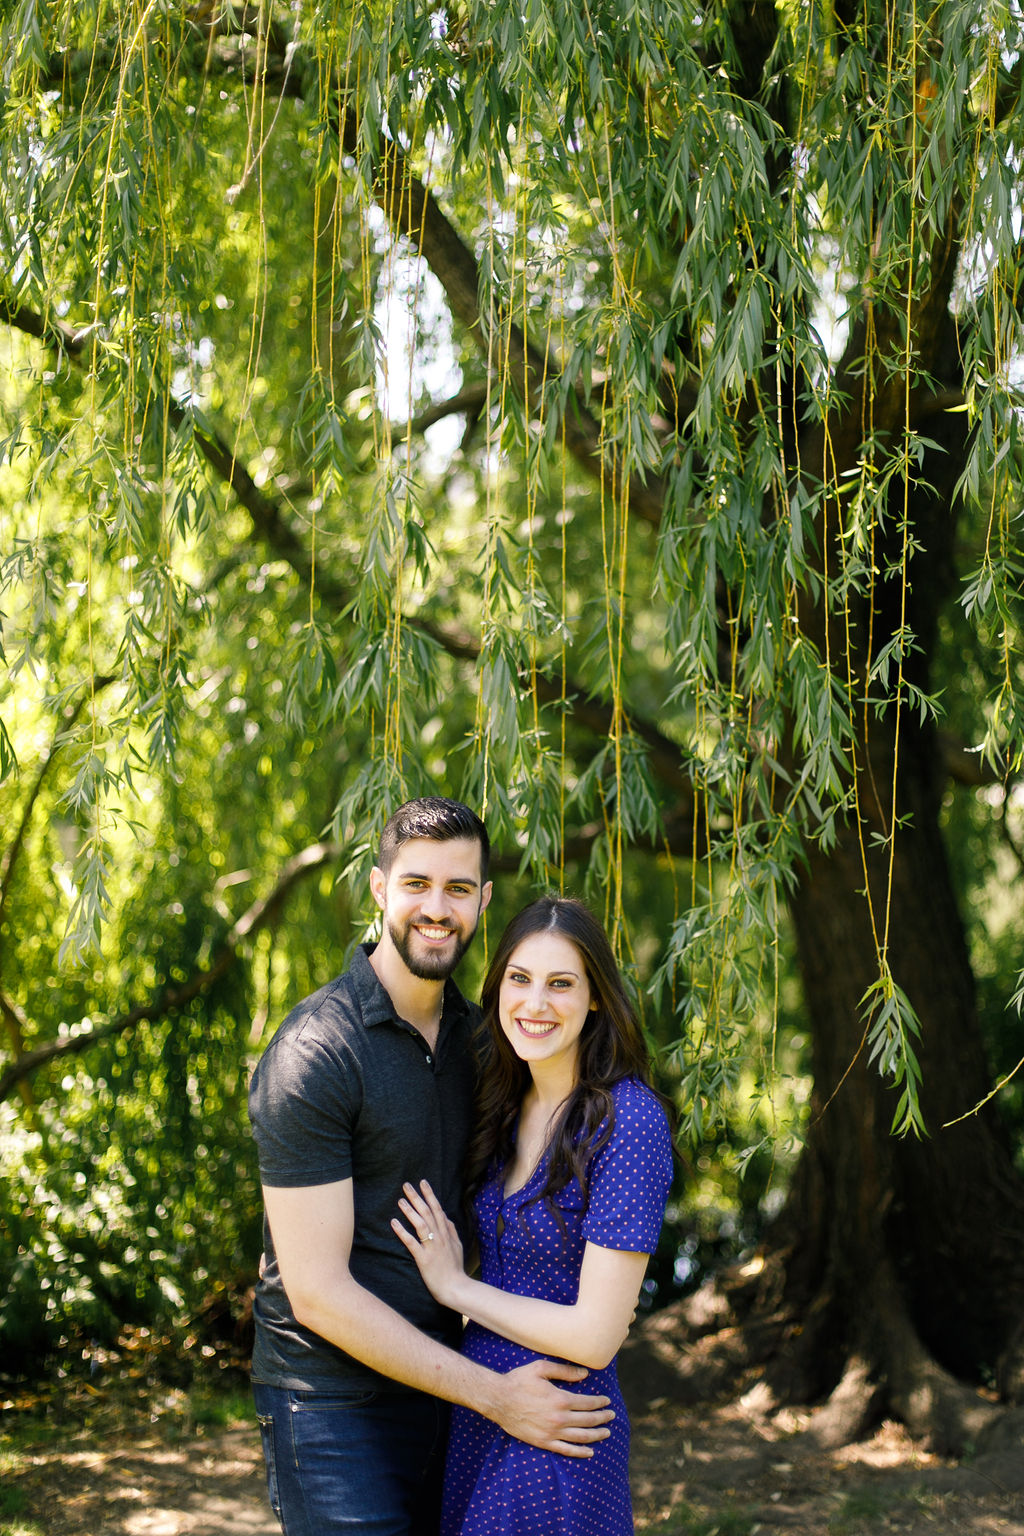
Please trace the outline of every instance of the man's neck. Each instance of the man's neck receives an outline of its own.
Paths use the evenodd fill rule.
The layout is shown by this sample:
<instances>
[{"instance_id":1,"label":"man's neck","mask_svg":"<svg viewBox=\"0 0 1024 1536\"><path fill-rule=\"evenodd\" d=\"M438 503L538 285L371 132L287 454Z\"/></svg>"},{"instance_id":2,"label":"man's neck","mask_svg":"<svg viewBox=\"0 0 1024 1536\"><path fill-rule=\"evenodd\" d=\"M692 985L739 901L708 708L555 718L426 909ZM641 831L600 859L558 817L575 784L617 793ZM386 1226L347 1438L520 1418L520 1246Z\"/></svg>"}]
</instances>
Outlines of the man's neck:
<instances>
[{"instance_id":1,"label":"man's neck","mask_svg":"<svg viewBox=\"0 0 1024 1536\"><path fill-rule=\"evenodd\" d=\"M418 1030L432 1046L436 1041L443 999L444 980L428 980L414 976L385 934L369 956L370 964L391 1000L397 1015Z\"/></svg>"}]
</instances>

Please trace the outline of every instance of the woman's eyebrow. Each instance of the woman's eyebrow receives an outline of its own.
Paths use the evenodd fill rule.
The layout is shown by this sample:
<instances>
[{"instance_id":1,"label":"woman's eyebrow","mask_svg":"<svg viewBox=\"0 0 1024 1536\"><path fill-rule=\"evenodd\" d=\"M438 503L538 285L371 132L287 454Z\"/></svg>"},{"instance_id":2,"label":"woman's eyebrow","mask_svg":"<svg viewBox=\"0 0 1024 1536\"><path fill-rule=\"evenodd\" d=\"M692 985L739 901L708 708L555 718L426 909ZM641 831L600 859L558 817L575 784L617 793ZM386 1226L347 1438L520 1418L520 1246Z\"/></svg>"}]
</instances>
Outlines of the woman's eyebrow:
<instances>
[{"instance_id":1,"label":"woman's eyebrow","mask_svg":"<svg viewBox=\"0 0 1024 1536\"><path fill-rule=\"evenodd\" d=\"M545 979L550 980L568 977L575 979L580 979L580 974L571 969L561 969L548 972ZM506 973L510 971L522 972L527 975L532 975L527 966L514 962L509 962L506 968Z\"/></svg>"}]
</instances>

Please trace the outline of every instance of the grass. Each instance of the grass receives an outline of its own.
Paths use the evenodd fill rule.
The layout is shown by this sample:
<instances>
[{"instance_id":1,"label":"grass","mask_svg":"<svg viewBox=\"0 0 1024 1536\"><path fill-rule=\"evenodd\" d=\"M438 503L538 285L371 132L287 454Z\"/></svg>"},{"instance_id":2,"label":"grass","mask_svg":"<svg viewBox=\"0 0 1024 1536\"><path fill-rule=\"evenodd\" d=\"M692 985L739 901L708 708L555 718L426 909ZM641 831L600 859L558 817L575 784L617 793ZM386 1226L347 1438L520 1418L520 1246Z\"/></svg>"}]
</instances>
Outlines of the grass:
<instances>
[{"instance_id":1,"label":"grass","mask_svg":"<svg viewBox=\"0 0 1024 1536\"><path fill-rule=\"evenodd\" d=\"M248 1389L229 1388L217 1390L207 1387L192 1389L188 1394L180 1415L183 1433L190 1436L198 1430L209 1428L223 1429L254 1423L254 1410L251 1395Z\"/></svg>"},{"instance_id":2,"label":"grass","mask_svg":"<svg viewBox=\"0 0 1024 1536\"><path fill-rule=\"evenodd\" d=\"M922 1493L912 1490L876 1490L861 1487L845 1495L839 1508L829 1519L828 1536L862 1536L862 1532L882 1529L891 1519L895 1507L899 1505L924 1508L928 1501Z\"/></svg>"},{"instance_id":3,"label":"grass","mask_svg":"<svg viewBox=\"0 0 1024 1536\"><path fill-rule=\"evenodd\" d=\"M28 1523L12 1518L20 1514L24 1506L24 1496L20 1490L9 1486L7 1480L13 1471L17 1469L19 1459L6 1453L0 1453L0 1536L43 1536L42 1529L34 1522Z\"/></svg>"},{"instance_id":4,"label":"grass","mask_svg":"<svg viewBox=\"0 0 1024 1536\"><path fill-rule=\"evenodd\" d=\"M134 1382L128 1391L123 1382L115 1380L96 1387L76 1380L15 1395L5 1400L0 1421L0 1478L5 1482L26 1468L29 1456L57 1444L70 1445L77 1441L95 1441L125 1433L155 1434L172 1444L209 1431L254 1424L250 1389L235 1382L193 1384L188 1390L149 1382L143 1387ZM17 1491L0 1485L0 1522L19 1510L10 1500L17 1497ZM23 1536L9 1525L0 1524L0 1536Z\"/></svg>"},{"instance_id":5,"label":"grass","mask_svg":"<svg viewBox=\"0 0 1024 1536\"><path fill-rule=\"evenodd\" d=\"M712 1512L700 1513L687 1504L683 1503L673 1506L668 1522L657 1526L659 1536L751 1536L755 1531L763 1528L757 1512L747 1506L728 1506Z\"/></svg>"}]
</instances>

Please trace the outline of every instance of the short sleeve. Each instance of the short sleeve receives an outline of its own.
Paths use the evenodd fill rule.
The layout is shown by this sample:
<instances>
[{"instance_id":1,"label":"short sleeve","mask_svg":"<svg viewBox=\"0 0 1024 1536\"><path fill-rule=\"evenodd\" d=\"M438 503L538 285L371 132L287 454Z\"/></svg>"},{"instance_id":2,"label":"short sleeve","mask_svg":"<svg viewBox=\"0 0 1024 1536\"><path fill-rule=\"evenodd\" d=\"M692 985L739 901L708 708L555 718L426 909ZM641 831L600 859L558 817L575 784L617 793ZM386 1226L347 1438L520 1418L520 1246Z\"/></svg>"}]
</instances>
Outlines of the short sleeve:
<instances>
[{"instance_id":1,"label":"short sleeve","mask_svg":"<svg viewBox=\"0 0 1024 1536\"><path fill-rule=\"evenodd\" d=\"M252 1076L249 1093L249 1113L258 1152L261 1181L269 1187L307 1187L340 1181L352 1175L352 1129L358 1110L358 1080L351 1063L342 1059L337 1047L329 1047L309 1028L285 1033L271 1043Z\"/></svg>"},{"instance_id":2,"label":"short sleeve","mask_svg":"<svg viewBox=\"0 0 1024 1536\"><path fill-rule=\"evenodd\" d=\"M671 1134L666 1112L654 1093L637 1079L625 1079L612 1089L615 1120L611 1138L595 1157L590 1168L588 1205L582 1228L584 1238L600 1247L651 1254L657 1246L672 1177L672 1153Z\"/></svg>"}]
</instances>

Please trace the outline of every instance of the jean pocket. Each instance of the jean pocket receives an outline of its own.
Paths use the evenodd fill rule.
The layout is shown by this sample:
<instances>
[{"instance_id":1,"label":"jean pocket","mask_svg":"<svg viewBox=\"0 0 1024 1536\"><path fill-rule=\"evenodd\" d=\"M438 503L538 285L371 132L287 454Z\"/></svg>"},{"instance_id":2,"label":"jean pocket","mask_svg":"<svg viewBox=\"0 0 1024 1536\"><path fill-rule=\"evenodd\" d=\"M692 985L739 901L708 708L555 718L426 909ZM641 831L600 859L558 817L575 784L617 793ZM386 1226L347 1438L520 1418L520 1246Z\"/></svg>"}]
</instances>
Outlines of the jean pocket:
<instances>
[{"instance_id":1,"label":"jean pocket","mask_svg":"<svg viewBox=\"0 0 1024 1536\"><path fill-rule=\"evenodd\" d=\"M266 1469L268 1500L275 1515L281 1520L281 1505L278 1481L275 1449L274 1422L272 1415L257 1413L257 1417Z\"/></svg>"},{"instance_id":2,"label":"jean pocket","mask_svg":"<svg viewBox=\"0 0 1024 1536\"><path fill-rule=\"evenodd\" d=\"M375 1388L322 1391L304 1391L294 1390L289 1393L290 1405L293 1412L301 1412L309 1410L332 1411L344 1411L364 1408L376 1402L381 1395Z\"/></svg>"}]
</instances>

